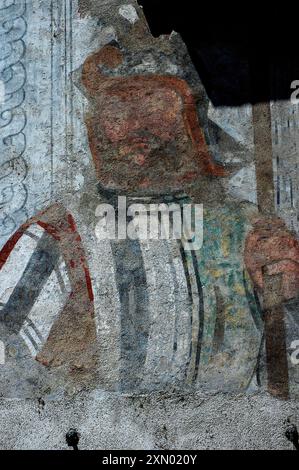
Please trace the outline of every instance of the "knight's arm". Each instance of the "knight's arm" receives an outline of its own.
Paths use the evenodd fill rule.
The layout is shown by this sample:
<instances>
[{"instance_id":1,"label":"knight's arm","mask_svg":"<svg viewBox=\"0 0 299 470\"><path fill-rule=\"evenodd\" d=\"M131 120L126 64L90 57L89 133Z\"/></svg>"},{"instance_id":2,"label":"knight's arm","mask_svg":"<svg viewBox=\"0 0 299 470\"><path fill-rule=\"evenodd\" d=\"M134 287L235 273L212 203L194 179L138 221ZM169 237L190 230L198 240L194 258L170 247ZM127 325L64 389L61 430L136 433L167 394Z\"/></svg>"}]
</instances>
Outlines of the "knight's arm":
<instances>
[{"instance_id":1,"label":"knight's arm","mask_svg":"<svg viewBox=\"0 0 299 470\"><path fill-rule=\"evenodd\" d=\"M89 296L92 301L92 295L90 279L80 236L77 231L75 223L71 214L67 212L65 208L60 204L56 204L30 219L17 230L0 251L0 271L1 271L19 240L26 234L33 236L30 232L30 227L37 226L43 229L46 234L56 241L60 252L66 264L73 290L78 288L83 281L89 293Z\"/></svg>"},{"instance_id":2,"label":"knight's arm","mask_svg":"<svg viewBox=\"0 0 299 470\"><path fill-rule=\"evenodd\" d=\"M73 218L62 205L56 204L31 219L19 228L0 251L0 323L5 327L5 334L19 334L27 345L33 357L47 365L58 365L66 362L72 367L78 362L82 361L89 367L90 362L87 356L92 348L96 337L94 320L93 295L91 280L82 243ZM78 330L84 337L84 344L78 340Z\"/></svg>"}]
</instances>

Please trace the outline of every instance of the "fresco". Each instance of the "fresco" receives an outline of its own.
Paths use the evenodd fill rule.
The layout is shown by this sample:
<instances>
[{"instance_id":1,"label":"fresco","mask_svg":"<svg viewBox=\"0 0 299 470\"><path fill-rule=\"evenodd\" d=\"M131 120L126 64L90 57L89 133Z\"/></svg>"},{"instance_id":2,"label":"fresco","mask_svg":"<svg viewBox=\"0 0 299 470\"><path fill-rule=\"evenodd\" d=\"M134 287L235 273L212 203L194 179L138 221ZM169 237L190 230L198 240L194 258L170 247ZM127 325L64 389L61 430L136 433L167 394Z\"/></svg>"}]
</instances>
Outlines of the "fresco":
<instances>
[{"instance_id":1,"label":"fresco","mask_svg":"<svg viewBox=\"0 0 299 470\"><path fill-rule=\"evenodd\" d=\"M277 216L265 217L257 209L259 180L254 161L255 144L251 106L219 110L211 104L179 34L153 38L142 12L136 2L65 2L63 11L55 1L43 5L38 14L32 2L22 0L1 8L2 34L8 52L1 61L1 79L5 84L5 99L1 106L1 165L0 338L5 347L5 362L0 366L3 377L0 392L4 397L59 396L86 389L135 394L174 390L235 393L255 393L266 390L280 398L298 398L298 368L292 359L292 345L299 337L298 297L299 285L299 246L294 215L277 207ZM176 205L181 213L186 205L203 205L203 245L190 250L181 239L118 238L105 240L97 238L98 206L108 204L116 213L116 225L120 226L119 197L125 197L128 205L142 204L144 218L150 213L152 204ZM50 53L50 63L38 55L33 45L37 34L50 26L51 35L47 46ZM269 277L276 282L274 290L267 300L265 283ZM282 164L273 169L277 193L277 173L282 171ZM36 15L45 21L37 26ZM126 223L132 222L132 215L128 214ZM277 151L274 140L273 162Z\"/></svg>"}]
</instances>

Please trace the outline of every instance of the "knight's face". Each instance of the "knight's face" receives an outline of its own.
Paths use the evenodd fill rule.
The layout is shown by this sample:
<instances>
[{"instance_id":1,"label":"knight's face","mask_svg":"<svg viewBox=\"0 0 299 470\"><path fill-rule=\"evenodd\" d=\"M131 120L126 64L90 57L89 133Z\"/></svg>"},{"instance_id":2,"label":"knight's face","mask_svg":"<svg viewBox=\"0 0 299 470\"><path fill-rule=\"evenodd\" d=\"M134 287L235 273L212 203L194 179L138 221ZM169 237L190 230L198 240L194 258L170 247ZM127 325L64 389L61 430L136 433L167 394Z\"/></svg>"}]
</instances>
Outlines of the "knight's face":
<instances>
[{"instance_id":1,"label":"knight's face","mask_svg":"<svg viewBox=\"0 0 299 470\"><path fill-rule=\"evenodd\" d=\"M96 101L95 111L87 120L87 124L91 149L95 162L99 181L105 188L132 191L165 192L183 189L188 182L193 181L199 176L199 169L194 156L194 150L184 117L184 109L183 100L177 91L168 86L161 85L153 79L149 81L141 79L137 80L132 77L114 82L111 86L101 91Z\"/></svg>"},{"instance_id":2,"label":"knight's face","mask_svg":"<svg viewBox=\"0 0 299 470\"><path fill-rule=\"evenodd\" d=\"M104 132L107 137L118 152L119 156L119 160L125 161L131 165L142 167L148 167L152 165L155 159L155 153L161 152L164 156L164 160L167 160L165 153L170 142L175 140L176 131L181 130L181 123L179 117L181 110L181 104L179 99L173 91L169 90L156 90L154 94L152 90L139 90L139 94L131 96L130 101L113 96L107 102L104 109L105 113L101 120ZM159 158L163 158L161 154Z\"/></svg>"}]
</instances>

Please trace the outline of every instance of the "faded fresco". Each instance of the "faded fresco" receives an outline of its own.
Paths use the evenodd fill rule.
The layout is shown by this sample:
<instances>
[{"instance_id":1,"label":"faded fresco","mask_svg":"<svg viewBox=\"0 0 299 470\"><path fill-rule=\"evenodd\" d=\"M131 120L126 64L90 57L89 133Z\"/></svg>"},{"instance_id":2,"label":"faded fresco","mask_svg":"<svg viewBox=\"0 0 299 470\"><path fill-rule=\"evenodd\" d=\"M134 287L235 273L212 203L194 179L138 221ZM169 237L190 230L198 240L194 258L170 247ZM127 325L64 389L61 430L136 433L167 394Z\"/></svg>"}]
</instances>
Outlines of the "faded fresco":
<instances>
[{"instance_id":1,"label":"faded fresco","mask_svg":"<svg viewBox=\"0 0 299 470\"><path fill-rule=\"evenodd\" d=\"M290 103L272 103L273 202L276 213L266 214L259 210L260 174L255 162L256 142L254 113L250 104L235 108L216 108L210 101L178 33L155 38L151 34L141 8L134 0L41 2L38 9L31 0L17 0L8 4L0 1L1 27L0 78L5 85L0 117L1 174L0 180L0 339L5 349L1 366L0 395L8 398L72 395L81 390L102 390L128 394L144 394L156 391L180 390L238 394L266 391L281 399L297 398L299 394L299 367L293 359L293 343L299 340L299 275L297 143L298 108ZM120 224L119 197L126 197L126 204L141 204L147 217L151 204L177 204L180 214L186 204L203 205L203 245L189 250L181 239L100 239L97 235L98 205L109 204L116 212L116 226ZM291 114L295 125L286 127L282 118ZM285 158L282 163L277 157L282 147Z\"/></svg>"}]
</instances>

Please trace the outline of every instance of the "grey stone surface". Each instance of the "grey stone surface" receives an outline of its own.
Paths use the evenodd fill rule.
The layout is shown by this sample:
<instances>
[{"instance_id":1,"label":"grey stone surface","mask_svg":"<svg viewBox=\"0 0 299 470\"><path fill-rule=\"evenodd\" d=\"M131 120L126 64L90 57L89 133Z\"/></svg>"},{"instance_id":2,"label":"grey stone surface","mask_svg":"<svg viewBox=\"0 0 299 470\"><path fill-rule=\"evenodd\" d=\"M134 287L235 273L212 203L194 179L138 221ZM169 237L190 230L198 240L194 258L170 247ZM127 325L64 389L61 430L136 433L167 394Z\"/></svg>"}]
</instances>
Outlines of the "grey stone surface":
<instances>
[{"instance_id":1,"label":"grey stone surface","mask_svg":"<svg viewBox=\"0 0 299 470\"><path fill-rule=\"evenodd\" d=\"M187 395L173 394L165 395L161 394L145 396L119 396L112 394L99 394L87 396L80 395L70 401L46 401L42 404L41 400L1 400L0 405L0 449L21 449L44 450L67 449L65 435L71 427L77 428L81 436L78 449L104 450L113 449L191 450L216 449L279 449L292 450L292 445L284 436L288 420L292 423L299 424L299 405L293 401L282 402L265 395L239 396L231 397L219 394L206 397L197 394Z\"/></svg>"}]
</instances>

